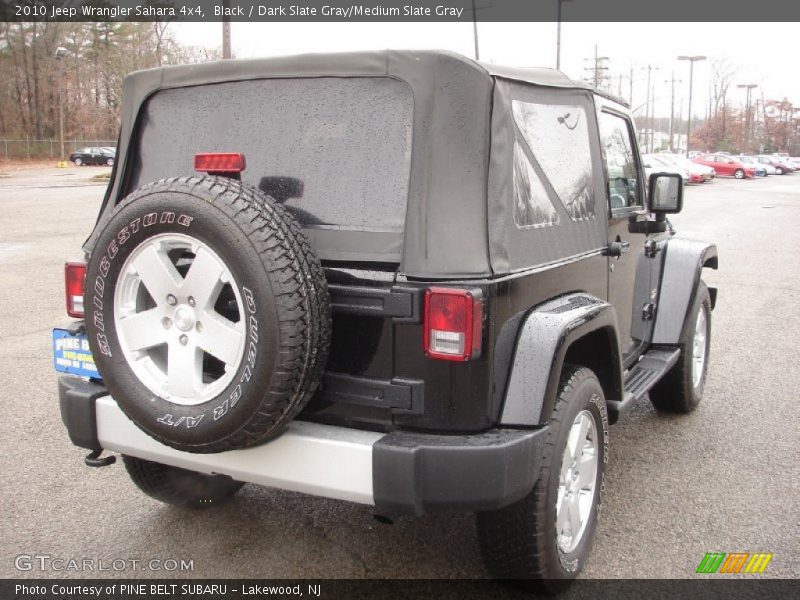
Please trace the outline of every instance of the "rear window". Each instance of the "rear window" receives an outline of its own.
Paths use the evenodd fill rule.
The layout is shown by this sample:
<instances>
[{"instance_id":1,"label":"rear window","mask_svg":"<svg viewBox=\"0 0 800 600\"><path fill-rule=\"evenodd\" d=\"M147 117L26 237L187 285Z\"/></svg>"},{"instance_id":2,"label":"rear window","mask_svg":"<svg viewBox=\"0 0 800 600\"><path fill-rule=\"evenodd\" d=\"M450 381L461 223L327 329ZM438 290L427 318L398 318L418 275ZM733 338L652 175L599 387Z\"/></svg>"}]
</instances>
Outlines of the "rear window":
<instances>
[{"instance_id":1,"label":"rear window","mask_svg":"<svg viewBox=\"0 0 800 600\"><path fill-rule=\"evenodd\" d=\"M286 206L306 228L374 232L399 232L403 230L409 184L413 106L412 93L405 83L387 77L339 78L311 78L250 80L159 91L150 98L143 109L132 188L166 177L193 174L193 154L200 152L240 152L246 155L247 167L242 176L243 181L258 187Z\"/></svg>"}]
</instances>

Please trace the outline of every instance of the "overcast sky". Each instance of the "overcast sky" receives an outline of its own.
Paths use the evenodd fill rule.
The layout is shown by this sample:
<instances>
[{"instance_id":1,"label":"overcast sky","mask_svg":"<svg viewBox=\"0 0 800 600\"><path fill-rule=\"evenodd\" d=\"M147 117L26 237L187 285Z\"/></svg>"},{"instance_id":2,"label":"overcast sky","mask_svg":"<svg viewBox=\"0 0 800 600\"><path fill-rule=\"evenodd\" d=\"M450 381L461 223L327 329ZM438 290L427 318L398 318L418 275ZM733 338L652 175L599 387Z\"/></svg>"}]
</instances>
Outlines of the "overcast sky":
<instances>
[{"instance_id":1,"label":"overcast sky","mask_svg":"<svg viewBox=\"0 0 800 600\"><path fill-rule=\"evenodd\" d=\"M786 96L795 103L800 102L800 77L798 67L800 41L797 23L563 23L561 69L573 78L582 78L597 43L599 55L609 57L610 73L624 75L622 90L625 99L629 94L628 73L634 68L633 107L637 107L646 101L647 64L660 69L651 73L655 87L656 115L669 116L670 80L672 72L682 82L676 84L676 114L683 100L684 116L688 105L688 63L675 60L678 55L707 55L708 61L695 63L693 109L695 116L705 115L713 59L726 58L738 68L731 95L734 102L744 104L745 90L735 88L736 84L758 84L754 98L781 99ZM301 53L396 48L423 49L440 48L474 56L473 27L471 23L232 23L232 46L235 57L258 57ZM478 23L481 60L514 66L555 66L556 44L556 23ZM172 24L179 41L190 45L211 46L221 45L221 24ZM612 91L618 92L618 81L615 77Z\"/></svg>"}]
</instances>

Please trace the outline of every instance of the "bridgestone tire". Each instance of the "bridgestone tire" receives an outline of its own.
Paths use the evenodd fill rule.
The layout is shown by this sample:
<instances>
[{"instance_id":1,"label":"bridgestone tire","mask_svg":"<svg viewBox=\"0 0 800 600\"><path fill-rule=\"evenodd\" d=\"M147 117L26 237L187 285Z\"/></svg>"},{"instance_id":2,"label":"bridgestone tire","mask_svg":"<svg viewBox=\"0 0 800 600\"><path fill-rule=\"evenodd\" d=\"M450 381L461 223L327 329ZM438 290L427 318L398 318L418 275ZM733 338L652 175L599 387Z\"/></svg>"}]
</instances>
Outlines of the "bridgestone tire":
<instances>
[{"instance_id":1,"label":"bridgestone tire","mask_svg":"<svg viewBox=\"0 0 800 600\"><path fill-rule=\"evenodd\" d=\"M589 555L594 538L600 507L605 465L608 459L608 416L603 390L595 374L589 368L565 365L544 451L540 473L531 493L520 501L498 510L481 512L477 514L478 536L484 561L492 576L501 579L526 580L526 585L541 593L552 593L562 590L580 573ZM592 501L585 527L577 539L575 548L566 553L559 547L557 532L557 508L562 460L572 426L580 413L591 417L597 436L596 473Z\"/></svg>"},{"instance_id":2,"label":"bridgestone tire","mask_svg":"<svg viewBox=\"0 0 800 600\"><path fill-rule=\"evenodd\" d=\"M657 410L672 413L688 413L693 411L701 401L705 384L709 362L711 335L711 300L706 284L700 279L683 327L680 340L681 354L677 364L649 391L650 400ZM706 323L705 356L702 373L697 385L694 385L692 367L695 330L698 314L701 310L705 312Z\"/></svg>"},{"instance_id":3,"label":"bridgestone tire","mask_svg":"<svg viewBox=\"0 0 800 600\"><path fill-rule=\"evenodd\" d=\"M87 331L91 348L104 383L124 413L147 434L172 448L195 453L214 453L255 445L279 436L316 391L327 362L331 331L329 296L322 267L295 219L282 207L259 190L235 180L216 177L185 177L158 181L139 188L122 201L98 237L87 270L85 302ZM115 320L117 283L139 272L123 265L138 249L156 244L155 238L185 237L208 247L231 274L230 294L237 294L242 309L233 318L240 329L238 367L225 368L220 385L231 382L213 397L192 403L179 403L166 392L156 394L152 382L134 372L135 360L126 358L119 321ZM203 354L201 388L206 388L208 356ZM154 295L147 306L168 310ZM186 333L200 341L201 328ZM157 326L146 330L154 335ZM164 370L168 378L169 359Z\"/></svg>"},{"instance_id":4,"label":"bridgestone tire","mask_svg":"<svg viewBox=\"0 0 800 600\"><path fill-rule=\"evenodd\" d=\"M235 494L245 484L221 475L207 475L129 456L123 456L124 465L133 483L144 493L152 498L170 505L183 506L195 509L206 509L223 503Z\"/></svg>"}]
</instances>

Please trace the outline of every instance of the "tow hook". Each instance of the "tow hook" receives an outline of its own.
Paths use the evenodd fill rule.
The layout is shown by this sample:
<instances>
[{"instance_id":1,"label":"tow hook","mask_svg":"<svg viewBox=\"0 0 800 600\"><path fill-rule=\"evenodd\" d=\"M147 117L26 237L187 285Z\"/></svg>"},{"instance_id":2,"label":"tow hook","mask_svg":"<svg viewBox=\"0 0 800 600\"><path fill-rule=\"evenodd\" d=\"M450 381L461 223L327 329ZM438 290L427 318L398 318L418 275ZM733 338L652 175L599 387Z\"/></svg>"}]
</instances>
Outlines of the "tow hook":
<instances>
[{"instance_id":1,"label":"tow hook","mask_svg":"<svg viewBox=\"0 0 800 600\"><path fill-rule=\"evenodd\" d=\"M96 468L108 466L116 462L116 455L111 455L101 458L100 457L104 449L99 449L93 451L84 458L85 466Z\"/></svg>"}]
</instances>

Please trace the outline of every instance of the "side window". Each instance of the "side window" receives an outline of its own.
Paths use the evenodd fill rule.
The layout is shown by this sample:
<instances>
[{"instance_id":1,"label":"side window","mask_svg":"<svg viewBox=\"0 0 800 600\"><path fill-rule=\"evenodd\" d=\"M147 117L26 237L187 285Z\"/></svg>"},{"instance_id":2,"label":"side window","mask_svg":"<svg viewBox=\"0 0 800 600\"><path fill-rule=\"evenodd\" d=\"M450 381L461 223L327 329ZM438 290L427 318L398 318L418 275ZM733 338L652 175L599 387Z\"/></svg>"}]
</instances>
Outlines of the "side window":
<instances>
[{"instance_id":1,"label":"side window","mask_svg":"<svg viewBox=\"0 0 800 600\"><path fill-rule=\"evenodd\" d=\"M601 140L604 151L605 166L608 179L608 191L611 210L642 206L642 200L640 196L638 174L632 140L632 128L627 120L611 113L601 112L599 116L599 125Z\"/></svg>"},{"instance_id":2,"label":"side window","mask_svg":"<svg viewBox=\"0 0 800 600\"><path fill-rule=\"evenodd\" d=\"M585 110L581 105L537 103L512 100L513 119L522 138L517 144L525 144L557 197L552 201L561 203L570 219L576 222L589 220L595 217L589 132ZM515 146L515 165L518 150ZM557 223L557 212L553 210ZM550 203L545 197L544 202Z\"/></svg>"},{"instance_id":3,"label":"side window","mask_svg":"<svg viewBox=\"0 0 800 600\"><path fill-rule=\"evenodd\" d=\"M515 224L521 229L544 227L557 224L559 220L558 213L549 198L545 188L518 142L515 141L513 155L513 181L515 208L514 213Z\"/></svg>"}]
</instances>

